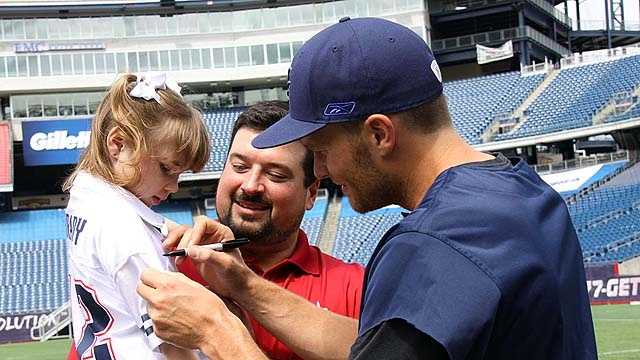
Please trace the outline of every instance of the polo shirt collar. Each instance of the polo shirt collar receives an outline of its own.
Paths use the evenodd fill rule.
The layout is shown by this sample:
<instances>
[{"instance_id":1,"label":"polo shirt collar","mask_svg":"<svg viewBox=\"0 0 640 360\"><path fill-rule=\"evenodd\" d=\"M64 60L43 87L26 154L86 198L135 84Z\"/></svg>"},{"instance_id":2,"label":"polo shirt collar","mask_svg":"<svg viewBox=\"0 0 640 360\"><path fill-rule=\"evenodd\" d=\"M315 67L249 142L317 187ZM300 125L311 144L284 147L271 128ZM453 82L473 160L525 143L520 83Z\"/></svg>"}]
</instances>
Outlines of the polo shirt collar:
<instances>
[{"instance_id":1,"label":"polo shirt collar","mask_svg":"<svg viewBox=\"0 0 640 360\"><path fill-rule=\"evenodd\" d=\"M292 253L288 258L284 259L264 272L259 271L259 269L255 268L249 263L249 265L258 273L265 277L276 272L280 269L290 264L308 274L315 275L319 275L321 272L321 267L319 258L317 252L308 242L307 236L303 230L299 229L296 245Z\"/></svg>"},{"instance_id":2,"label":"polo shirt collar","mask_svg":"<svg viewBox=\"0 0 640 360\"><path fill-rule=\"evenodd\" d=\"M123 200L134 209L141 219L148 224L156 228L165 236L167 230L165 220L163 216L155 212L133 194L122 187L111 184L99 177L83 171L78 173L74 181L74 186L78 186L80 188L84 188L90 191L98 191L111 194Z\"/></svg>"}]
</instances>

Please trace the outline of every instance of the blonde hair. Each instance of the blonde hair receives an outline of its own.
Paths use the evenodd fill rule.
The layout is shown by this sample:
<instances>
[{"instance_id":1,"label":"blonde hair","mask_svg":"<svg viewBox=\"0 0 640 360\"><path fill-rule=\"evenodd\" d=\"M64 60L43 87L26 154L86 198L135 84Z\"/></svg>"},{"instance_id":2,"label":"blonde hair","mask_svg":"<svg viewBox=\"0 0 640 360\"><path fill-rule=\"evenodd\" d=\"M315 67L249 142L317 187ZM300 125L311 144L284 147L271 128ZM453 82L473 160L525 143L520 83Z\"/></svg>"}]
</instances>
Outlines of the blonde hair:
<instances>
[{"instance_id":1,"label":"blonde hair","mask_svg":"<svg viewBox=\"0 0 640 360\"><path fill-rule=\"evenodd\" d=\"M182 162L183 167L196 172L201 170L208 160L210 144L206 128L201 113L185 102L182 97L171 90L156 90L160 97L160 101L132 97L128 94L136 84L137 76L133 74L123 74L115 81L98 107L92 122L90 144L81 157L74 171L64 182L63 191L69 190L78 172L85 171L118 186L127 186L138 183L141 177L139 164L145 155L159 155L151 151L163 147L162 153L175 150L177 160ZM124 178L115 173L111 162L107 145L107 136L113 128L119 129L126 144L133 148L133 157L129 164L134 170L131 176Z\"/></svg>"}]
</instances>

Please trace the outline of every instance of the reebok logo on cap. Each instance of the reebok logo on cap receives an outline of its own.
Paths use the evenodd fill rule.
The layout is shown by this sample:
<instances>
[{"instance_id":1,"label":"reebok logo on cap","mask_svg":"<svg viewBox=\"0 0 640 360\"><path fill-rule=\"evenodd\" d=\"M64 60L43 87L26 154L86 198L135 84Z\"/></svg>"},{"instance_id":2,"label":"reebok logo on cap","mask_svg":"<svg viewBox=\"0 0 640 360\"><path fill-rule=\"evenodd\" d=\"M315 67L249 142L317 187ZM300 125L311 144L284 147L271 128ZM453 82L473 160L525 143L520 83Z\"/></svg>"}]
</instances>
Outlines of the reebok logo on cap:
<instances>
[{"instance_id":1,"label":"reebok logo on cap","mask_svg":"<svg viewBox=\"0 0 640 360\"><path fill-rule=\"evenodd\" d=\"M329 103L326 107L324 111L324 116L346 115L351 114L354 110L356 103L354 102L345 102L341 103Z\"/></svg>"}]
</instances>

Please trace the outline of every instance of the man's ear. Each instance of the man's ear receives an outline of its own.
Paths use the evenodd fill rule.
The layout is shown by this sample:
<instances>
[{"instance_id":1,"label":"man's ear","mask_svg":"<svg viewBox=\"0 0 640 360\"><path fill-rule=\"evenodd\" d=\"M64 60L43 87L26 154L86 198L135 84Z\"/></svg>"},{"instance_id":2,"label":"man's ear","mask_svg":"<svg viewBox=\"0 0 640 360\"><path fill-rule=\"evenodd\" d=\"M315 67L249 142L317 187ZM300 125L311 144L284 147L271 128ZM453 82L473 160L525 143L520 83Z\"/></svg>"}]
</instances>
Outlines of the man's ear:
<instances>
[{"instance_id":1,"label":"man's ear","mask_svg":"<svg viewBox=\"0 0 640 360\"><path fill-rule=\"evenodd\" d=\"M312 209L315 203L319 186L320 185L320 181L321 180L317 179L307 188L307 196L305 202L305 209L308 210Z\"/></svg>"},{"instance_id":2,"label":"man's ear","mask_svg":"<svg viewBox=\"0 0 640 360\"><path fill-rule=\"evenodd\" d=\"M109 158L112 160L117 160L124 146L124 138L120 130L116 126L109 131L107 138L107 146L109 154Z\"/></svg>"},{"instance_id":3,"label":"man's ear","mask_svg":"<svg viewBox=\"0 0 640 360\"><path fill-rule=\"evenodd\" d=\"M362 130L366 140L370 146L372 151L376 151L381 156L385 156L392 152L395 148L397 143L397 124L387 116L382 114L372 114L364 121Z\"/></svg>"}]
</instances>

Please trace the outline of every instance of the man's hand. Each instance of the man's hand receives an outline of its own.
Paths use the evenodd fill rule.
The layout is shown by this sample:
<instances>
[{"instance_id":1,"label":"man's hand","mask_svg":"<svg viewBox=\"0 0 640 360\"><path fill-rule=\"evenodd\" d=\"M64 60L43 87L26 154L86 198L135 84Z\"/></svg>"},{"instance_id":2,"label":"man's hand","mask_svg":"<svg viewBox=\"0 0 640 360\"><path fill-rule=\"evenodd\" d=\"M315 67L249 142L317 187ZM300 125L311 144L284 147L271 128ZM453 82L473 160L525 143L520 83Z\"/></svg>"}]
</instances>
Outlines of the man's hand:
<instances>
[{"instance_id":1,"label":"man's hand","mask_svg":"<svg viewBox=\"0 0 640 360\"><path fill-rule=\"evenodd\" d=\"M261 354L246 328L238 318L229 311L223 301L216 295L197 283L189 280L184 274L148 269L142 273L137 290L138 294L148 302L148 313L154 324L154 331L159 338L183 348L194 349L199 349L209 356L224 359L250 359Z\"/></svg>"},{"instance_id":2,"label":"man's hand","mask_svg":"<svg viewBox=\"0 0 640 360\"><path fill-rule=\"evenodd\" d=\"M187 254L195 264L200 274L209 285L210 289L222 296L237 300L238 295L245 290L250 277L255 275L245 264L239 251L219 252L197 246L233 239L234 235L229 228L205 216L200 216L195 219L194 228L178 227L172 231L163 243L164 249L187 248ZM185 259L181 257L175 260L178 265Z\"/></svg>"}]
</instances>

